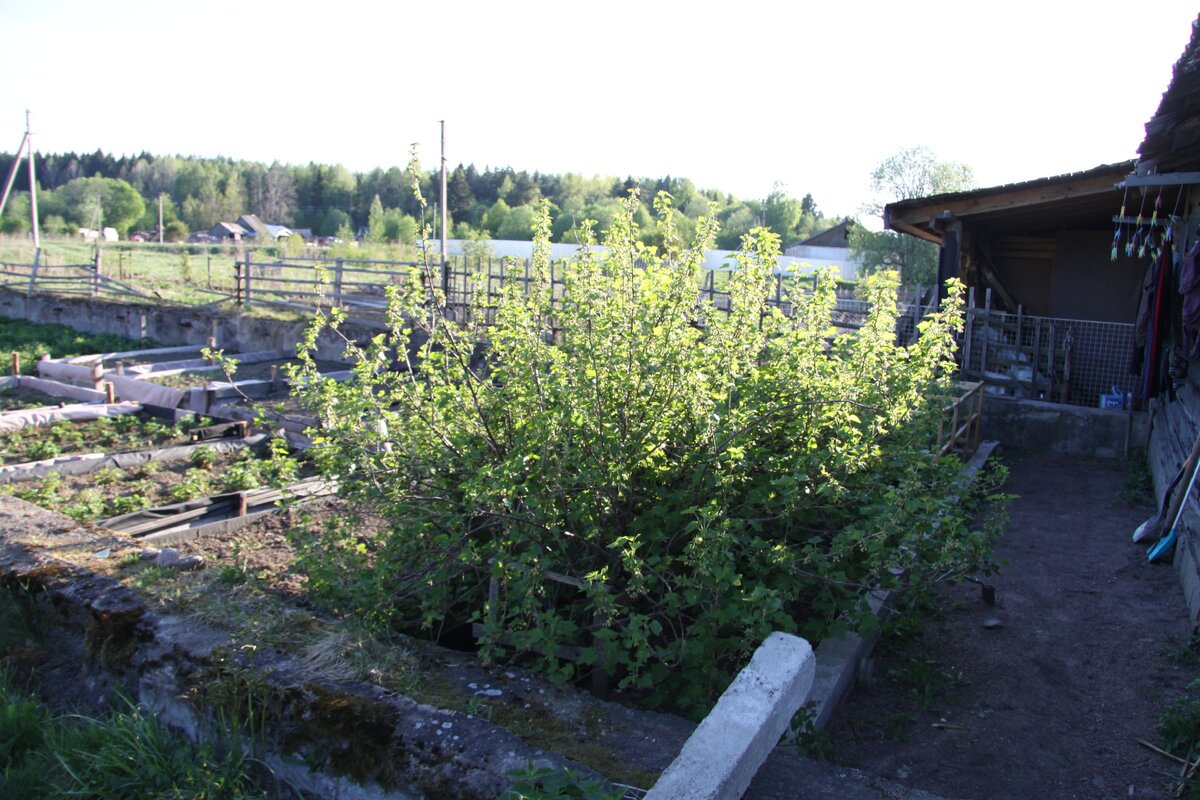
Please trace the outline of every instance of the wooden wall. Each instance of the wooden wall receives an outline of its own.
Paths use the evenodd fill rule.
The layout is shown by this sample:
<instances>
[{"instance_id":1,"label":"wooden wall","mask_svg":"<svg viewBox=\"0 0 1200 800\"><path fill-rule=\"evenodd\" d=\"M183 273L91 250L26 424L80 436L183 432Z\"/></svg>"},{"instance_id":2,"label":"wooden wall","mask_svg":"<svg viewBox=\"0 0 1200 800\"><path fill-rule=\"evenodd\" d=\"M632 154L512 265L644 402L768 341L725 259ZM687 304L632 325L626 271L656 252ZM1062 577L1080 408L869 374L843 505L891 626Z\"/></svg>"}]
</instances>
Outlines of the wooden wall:
<instances>
[{"instance_id":1,"label":"wooden wall","mask_svg":"<svg viewBox=\"0 0 1200 800\"><path fill-rule=\"evenodd\" d=\"M1174 399L1163 398L1152 402L1150 447L1147 456L1154 477L1155 495L1160 501L1169 483L1176 474L1200 433L1200 361L1193 360L1189 364L1188 377ZM1180 519L1179 540L1174 559L1194 627L1200 622L1200 500L1200 490L1194 490L1185 505ZM1195 240L1197 226L1200 222L1200 187L1193 187L1187 207L1186 223L1180 227L1178 240L1184 248Z\"/></svg>"}]
</instances>

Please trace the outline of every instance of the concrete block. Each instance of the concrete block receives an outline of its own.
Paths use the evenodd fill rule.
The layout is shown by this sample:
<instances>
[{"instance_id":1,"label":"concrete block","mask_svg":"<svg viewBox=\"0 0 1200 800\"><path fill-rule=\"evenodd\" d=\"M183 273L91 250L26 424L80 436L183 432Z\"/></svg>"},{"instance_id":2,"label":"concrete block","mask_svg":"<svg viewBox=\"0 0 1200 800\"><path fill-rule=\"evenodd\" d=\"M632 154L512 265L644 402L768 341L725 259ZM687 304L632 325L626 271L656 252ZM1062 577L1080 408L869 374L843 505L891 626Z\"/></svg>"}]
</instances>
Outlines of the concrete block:
<instances>
[{"instance_id":1,"label":"concrete block","mask_svg":"<svg viewBox=\"0 0 1200 800\"><path fill-rule=\"evenodd\" d=\"M811 646L804 639L776 631L768 637L723 694L709 714L689 738L676 758L646 796L645 800L735 800L744 794L755 774L786 730L792 717L805 701L814 678L815 660Z\"/></svg>"}]
</instances>

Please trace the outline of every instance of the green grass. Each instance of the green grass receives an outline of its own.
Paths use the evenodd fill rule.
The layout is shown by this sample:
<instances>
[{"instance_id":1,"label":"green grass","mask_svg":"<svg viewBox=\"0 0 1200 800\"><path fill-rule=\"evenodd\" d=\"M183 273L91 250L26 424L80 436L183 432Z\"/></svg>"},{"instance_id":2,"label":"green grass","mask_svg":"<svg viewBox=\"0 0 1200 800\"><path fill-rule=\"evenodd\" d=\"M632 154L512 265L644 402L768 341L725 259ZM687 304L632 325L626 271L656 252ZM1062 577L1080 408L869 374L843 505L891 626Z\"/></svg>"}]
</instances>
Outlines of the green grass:
<instances>
[{"instance_id":1,"label":"green grass","mask_svg":"<svg viewBox=\"0 0 1200 800\"><path fill-rule=\"evenodd\" d=\"M35 374L37 361L43 353L47 353L56 358L68 357L106 352L133 350L159 346L151 340L136 341L110 334L86 334L56 323L34 323L26 321L0 317L0 353L18 352L21 374ZM4 373L8 374L11 368L9 358L4 357Z\"/></svg>"},{"instance_id":2,"label":"green grass","mask_svg":"<svg viewBox=\"0 0 1200 800\"><path fill-rule=\"evenodd\" d=\"M11 671L0 670L0 797L33 800L68 797L132 800L167 798L174 800L236 800L293 796L275 790L264 768L243 749L241 737L224 734L214 742L195 744L161 725L155 717L121 697L105 712L95 716L55 711L16 682ZM41 647L36 628L14 592L0 587L0 664L9 665L31 660L27 651Z\"/></svg>"}]
</instances>

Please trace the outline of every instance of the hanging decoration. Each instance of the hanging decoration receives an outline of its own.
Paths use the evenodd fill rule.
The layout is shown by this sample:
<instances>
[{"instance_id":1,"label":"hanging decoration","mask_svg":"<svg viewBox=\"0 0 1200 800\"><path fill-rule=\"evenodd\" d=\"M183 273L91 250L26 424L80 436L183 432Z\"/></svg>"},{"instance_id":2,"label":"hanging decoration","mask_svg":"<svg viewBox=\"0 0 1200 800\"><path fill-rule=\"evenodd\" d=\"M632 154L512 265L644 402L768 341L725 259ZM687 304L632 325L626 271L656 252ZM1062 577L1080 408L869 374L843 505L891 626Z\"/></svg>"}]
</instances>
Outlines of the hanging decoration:
<instances>
[{"instance_id":1,"label":"hanging decoration","mask_svg":"<svg viewBox=\"0 0 1200 800\"><path fill-rule=\"evenodd\" d=\"M1162 207L1163 201L1162 195L1163 189L1160 185L1158 194L1155 200L1149 225L1148 241L1150 255L1152 259L1157 259L1160 252L1160 239L1157 232L1159 213Z\"/></svg>"},{"instance_id":2,"label":"hanging decoration","mask_svg":"<svg viewBox=\"0 0 1200 800\"><path fill-rule=\"evenodd\" d=\"M1126 245L1126 257L1132 257L1136 249L1139 257L1144 257L1144 243L1143 238L1144 234L1142 227L1144 216L1144 208L1147 195L1143 194L1141 206L1134 225L1134 231Z\"/></svg>"},{"instance_id":3,"label":"hanging decoration","mask_svg":"<svg viewBox=\"0 0 1200 800\"><path fill-rule=\"evenodd\" d=\"M1112 261L1116 261L1118 257L1122 228L1126 212L1126 203L1128 192L1128 187L1125 187L1122 199L1122 203L1115 227L1110 257Z\"/></svg>"}]
</instances>

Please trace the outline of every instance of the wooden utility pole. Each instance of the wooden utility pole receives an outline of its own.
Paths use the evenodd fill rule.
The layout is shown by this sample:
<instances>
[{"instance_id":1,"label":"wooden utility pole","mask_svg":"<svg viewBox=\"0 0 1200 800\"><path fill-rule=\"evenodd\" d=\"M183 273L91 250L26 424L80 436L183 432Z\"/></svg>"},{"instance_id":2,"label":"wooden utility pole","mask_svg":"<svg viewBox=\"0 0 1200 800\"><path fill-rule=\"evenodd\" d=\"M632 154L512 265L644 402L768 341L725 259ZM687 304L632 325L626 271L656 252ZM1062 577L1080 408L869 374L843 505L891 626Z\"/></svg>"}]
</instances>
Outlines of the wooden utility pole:
<instances>
[{"instance_id":1,"label":"wooden utility pole","mask_svg":"<svg viewBox=\"0 0 1200 800\"><path fill-rule=\"evenodd\" d=\"M449 260L447 256L447 162L445 152L445 121L441 119L441 194L440 198L441 220L441 235L442 287L445 298L444 302L449 303L449 296L451 281Z\"/></svg>"},{"instance_id":2,"label":"wooden utility pole","mask_svg":"<svg viewBox=\"0 0 1200 800\"><path fill-rule=\"evenodd\" d=\"M161 245L164 241L163 222L163 195L160 191L158 198L158 241Z\"/></svg>"},{"instance_id":3,"label":"wooden utility pole","mask_svg":"<svg viewBox=\"0 0 1200 800\"><path fill-rule=\"evenodd\" d=\"M34 151L32 144L32 137L29 120L30 112L26 110L26 138L28 149L28 160L31 220L35 253L35 261L40 251L40 241L38 217Z\"/></svg>"}]
</instances>

